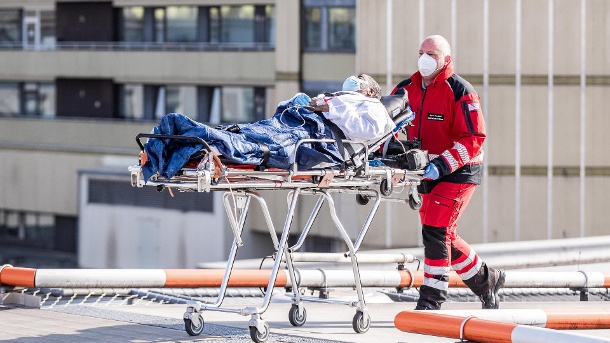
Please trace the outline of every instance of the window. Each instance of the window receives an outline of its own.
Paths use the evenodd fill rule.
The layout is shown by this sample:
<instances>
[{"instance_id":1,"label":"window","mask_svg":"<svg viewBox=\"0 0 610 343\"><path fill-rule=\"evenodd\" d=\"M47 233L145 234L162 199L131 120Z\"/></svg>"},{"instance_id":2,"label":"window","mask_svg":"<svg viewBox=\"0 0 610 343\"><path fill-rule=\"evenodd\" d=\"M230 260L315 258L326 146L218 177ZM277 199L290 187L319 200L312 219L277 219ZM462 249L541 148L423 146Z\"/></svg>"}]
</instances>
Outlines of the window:
<instances>
[{"instance_id":1,"label":"window","mask_svg":"<svg viewBox=\"0 0 610 343\"><path fill-rule=\"evenodd\" d=\"M53 49L56 45L56 40L55 11L28 10L25 11L22 19L23 23L22 31L24 35L22 44L23 49L32 49L36 50L45 49Z\"/></svg>"},{"instance_id":2,"label":"window","mask_svg":"<svg viewBox=\"0 0 610 343\"><path fill-rule=\"evenodd\" d=\"M254 87L224 87L222 90L222 121L234 123L245 122L250 122L254 121Z\"/></svg>"},{"instance_id":3,"label":"window","mask_svg":"<svg viewBox=\"0 0 610 343\"><path fill-rule=\"evenodd\" d=\"M22 45L22 22L22 12L19 10L0 10L0 45Z\"/></svg>"},{"instance_id":4,"label":"window","mask_svg":"<svg viewBox=\"0 0 610 343\"><path fill-rule=\"evenodd\" d=\"M54 47L56 43L55 20L55 11L40 11L40 34L41 44L43 48Z\"/></svg>"},{"instance_id":5,"label":"window","mask_svg":"<svg viewBox=\"0 0 610 343\"><path fill-rule=\"evenodd\" d=\"M146 102L144 108L151 108L155 119L159 119L168 113L180 113L195 120L198 120L197 109L197 87L193 86L146 86L146 91L149 95L145 101Z\"/></svg>"},{"instance_id":6,"label":"window","mask_svg":"<svg viewBox=\"0 0 610 343\"><path fill-rule=\"evenodd\" d=\"M205 19L200 23L206 27L202 32L207 32L207 36L202 37L202 41L213 43L273 43L275 34L274 17L275 16L274 7L270 5L262 6L245 5L239 6L227 6L203 8L207 9Z\"/></svg>"},{"instance_id":7,"label":"window","mask_svg":"<svg viewBox=\"0 0 610 343\"><path fill-rule=\"evenodd\" d=\"M52 83L37 83L30 82L26 83L0 83L0 114L7 115L16 115L20 114L36 116L50 117L54 117L56 112L55 103L55 85Z\"/></svg>"},{"instance_id":8,"label":"window","mask_svg":"<svg viewBox=\"0 0 610 343\"><path fill-rule=\"evenodd\" d=\"M4 210L0 210L0 241L9 242L13 245L22 246L46 248L53 248L55 240L55 218L53 215L41 213Z\"/></svg>"},{"instance_id":9,"label":"window","mask_svg":"<svg viewBox=\"0 0 610 343\"><path fill-rule=\"evenodd\" d=\"M124 42L187 43L194 43L198 42L219 44L226 43L238 44L243 43L249 43L244 47L250 47L252 43L273 43L275 34L275 7L271 5L247 5L235 6L225 5L223 6L187 6L143 7L139 6L123 7L119 12L119 39Z\"/></svg>"},{"instance_id":10,"label":"window","mask_svg":"<svg viewBox=\"0 0 610 343\"><path fill-rule=\"evenodd\" d=\"M22 99L22 106L21 113L28 115L48 117L55 117L55 86L51 83L24 83L22 87L21 97Z\"/></svg>"},{"instance_id":11,"label":"window","mask_svg":"<svg viewBox=\"0 0 610 343\"><path fill-rule=\"evenodd\" d=\"M167 39L168 42L197 42L197 25L198 11L197 7L181 6L169 6L166 11Z\"/></svg>"},{"instance_id":12,"label":"window","mask_svg":"<svg viewBox=\"0 0 610 343\"><path fill-rule=\"evenodd\" d=\"M355 8L329 8L329 22L328 47L331 49L355 49Z\"/></svg>"},{"instance_id":13,"label":"window","mask_svg":"<svg viewBox=\"0 0 610 343\"><path fill-rule=\"evenodd\" d=\"M263 39L258 41L262 42L275 43L275 20L274 22L275 14L275 7L270 5L264 6L264 16L258 20L262 21L263 28L264 34Z\"/></svg>"},{"instance_id":14,"label":"window","mask_svg":"<svg viewBox=\"0 0 610 343\"><path fill-rule=\"evenodd\" d=\"M20 113L20 88L18 83L0 83L0 114L5 115L14 115Z\"/></svg>"},{"instance_id":15,"label":"window","mask_svg":"<svg viewBox=\"0 0 610 343\"><path fill-rule=\"evenodd\" d=\"M119 96L119 115L121 118L132 119L144 119L144 87L141 85L125 84L120 87Z\"/></svg>"},{"instance_id":16,"label":"window","mask_svg":"<svg viewBox=\"0 0 610 343\"><path fill-rule=\"evenodd\" d=\"M260 87L213 86L177 85L156 85L124 84L119 86L119 117L127 119L138 119L157 120L169 113L181 113L196 121L208 123L212 125L223 123L238 123L251 122L265 118L266 88Z\"/></svg>"},{"instance_id":17,"label":"window","mask_svg":"<svg viewBox=\"0 0 610 343\"><path fill-rule=\"evenodd\" d=\"M210 100L207 104L207 108L201 108L206 115L201 117L201 120L214 124L225 123L225 124L240 123L249 123L267 118L265 111L266 95L265 96L266 89L262 87L230 87L204 87L201 93L207 94L206 98Z\"/></svg>"},{"instance_id":18,"label":"window","mask_svg":"<svg viewBox=\"0 0 610 343\"><path fill-rule=\"evenodd\" d=\"M254 6L250 5L246 5L244 6L222 6L220 11L221 15L221 41L230 43L235 42L254 42Z\"/></svg>"},{"instance_id":19,"label":"window","mask_svg":"<svg viewBox=\"0 0 610 343\"><path fill-rule=\"evenodd\" d=\"M321 35L322 22L321 18L322 14L321 8L315 7L310 7L305 9L305 16L304 14L305 21L304 26L305 37L304 44L304 48L314 49L322 47L322 33Z\"/></svg>"},{"instance_id":20,"label":"window","mask_svg":"<svg viewBox=\"0 0 610 343\"><path fill-rule=\"evenodd\" d=\"M121 41L130 42L144 42L144 8L137 6L135 7L126 7L121 10L119 33L120 39Z\"/></svg>"},{"instance_id":21,"label":"window","mask_svg":"<svg viewBox=\"0 0 610 343\"><path fill-rule=\"evenodd\" d=\"M303 43L303 48L307 51L351 51L355 50L356 44L356 17L355 2L347 0L340 0L333 2L332 6L323 3L325 1L305 0L303 30L304 34Z\"/></svg>"},{"instance_id":22,"label":"window","mask_svg":"<svg viewBox=\"0 0 610 343\"><path fill-rule=\"evenodd\" d=\"M166 89L166 113L181 113L197 121L198 114L197 113L197 90L195 86L168 86Z\"/></svg>"},{"instance_id":23,"label":"window","mask_svg":"<svg viewBox=\"0 0 610 343\"><path fill-rule=\"evenodd\" d=\"M94 179L89 179L88 186L87 203L92 204L121 205L140 207L149 207L185 211L208 212L214 212L214 206L213 195L210 193L194 193L190 192L182 193L174 198L167 191L160 194L153 187L145 187L140 189L131 187L128 183L121 181Z\"/></svg>"}]
</instances>

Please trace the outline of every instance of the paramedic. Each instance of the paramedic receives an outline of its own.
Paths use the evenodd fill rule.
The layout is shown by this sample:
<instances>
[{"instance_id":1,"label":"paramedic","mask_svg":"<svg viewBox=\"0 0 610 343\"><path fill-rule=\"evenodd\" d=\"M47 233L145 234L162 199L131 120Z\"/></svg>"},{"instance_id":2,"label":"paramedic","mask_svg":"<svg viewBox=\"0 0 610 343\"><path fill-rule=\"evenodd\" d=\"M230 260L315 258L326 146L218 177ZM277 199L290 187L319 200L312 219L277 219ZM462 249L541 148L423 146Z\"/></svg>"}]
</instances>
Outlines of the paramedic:
<instances>
[{"instance_id":1,"label":"paramedic","mask_svg":"<svg viewBox=\"0 0 610 343\"><path fill-rule=\"evenodd\" d=\"M395 87L392 94L403 88L408 92L409 103L417 117L408 129L408 139L419 141L423 150L427 150L430 155L430 164L426 167L423 181L419 188L423 196L423 204L419 211L421 221L424 247L424 282L421 288L416 310L440 309L447 295L450 268L454 269L464 282L480 299L484 309L499 307L498 291L505 282L505 271L487 266L476 253L457 233L457 221L465 209L476 187L481 181L483 154L483 144L486 134L483 114L480 107L479 97L470 83L454 73L450 47L446 39L439 35L434 35L424 39L419 50L418 71Z\"/></svg>"}]
</instances>

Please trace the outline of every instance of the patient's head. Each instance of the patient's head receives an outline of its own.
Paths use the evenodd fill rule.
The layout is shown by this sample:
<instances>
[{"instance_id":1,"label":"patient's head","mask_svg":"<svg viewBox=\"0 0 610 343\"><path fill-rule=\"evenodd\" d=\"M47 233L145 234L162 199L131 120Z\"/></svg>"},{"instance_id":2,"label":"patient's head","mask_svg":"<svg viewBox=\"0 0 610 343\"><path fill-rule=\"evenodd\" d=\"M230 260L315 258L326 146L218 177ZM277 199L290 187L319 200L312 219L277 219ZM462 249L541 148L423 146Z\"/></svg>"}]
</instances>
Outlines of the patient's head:
<instances>
[{"instance_id":1,"label":"patient's head","mask_svg":"<svg viewBox=\"0 0 610 343\"><path fill-rule=\"evenodd\" d=\"M365 96L380 99L381 97L381 89L378 83L370 76L366 74L360 74L357 78L363 81L360 85L360 90Z\"/></svg>"}]
</instances>

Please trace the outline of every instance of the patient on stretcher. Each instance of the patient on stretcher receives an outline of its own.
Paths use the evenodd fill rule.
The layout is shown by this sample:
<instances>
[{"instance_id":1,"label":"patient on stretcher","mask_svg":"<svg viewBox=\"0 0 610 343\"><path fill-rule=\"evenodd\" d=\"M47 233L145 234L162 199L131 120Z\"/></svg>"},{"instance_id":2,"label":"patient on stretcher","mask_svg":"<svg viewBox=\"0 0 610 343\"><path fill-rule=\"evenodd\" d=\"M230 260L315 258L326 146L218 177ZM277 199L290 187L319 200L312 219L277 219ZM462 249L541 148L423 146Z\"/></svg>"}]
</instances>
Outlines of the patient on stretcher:
<instances>
[{"instance_id":1,"label":"patient on stretcher","mask_svg":"<svg viewBox=\"0 0 610 343\"><path fill-rule=\"evenodd\" d=\"M320 95L312 99L305 94L299 93L289 100L280 102L273 117L253 123L234 126L229 130L210 127L177 113L167 114L153 130L153 134L199 137L206 141L213 151L229 163L261 165L265 167L287 169L296 161L299 170L318 168L336 167L344 163L344 154L340 153L335 142L318 142L301 144L295 154L297 142L304 139L337 139L342 138L369 143L379 139L392 132L395 125L386 108L381 102L380 87L373 78L364 73L357 77L353 76L347 79L341 92ZM160 176L170 179L195 155L202 149L202 145L196 142L170 139L151 138L144 146L148 159L142 168L145 181L158 172Z\"/></svg>"}]
</instances>

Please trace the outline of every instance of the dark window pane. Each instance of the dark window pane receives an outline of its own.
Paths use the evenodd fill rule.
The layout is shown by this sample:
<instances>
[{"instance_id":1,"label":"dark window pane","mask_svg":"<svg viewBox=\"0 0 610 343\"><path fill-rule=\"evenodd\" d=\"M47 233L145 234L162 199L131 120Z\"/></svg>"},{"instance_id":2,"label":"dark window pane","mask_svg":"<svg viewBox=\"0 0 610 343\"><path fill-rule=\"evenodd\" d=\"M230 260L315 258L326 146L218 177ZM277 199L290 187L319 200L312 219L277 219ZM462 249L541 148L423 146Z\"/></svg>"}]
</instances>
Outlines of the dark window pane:
<instances>
[{"instance_id":1,"label":"dark window pane","mask_svg":"<svg viewBox=\"0 0 610 343\"><path fill-rule=\"evenodd\" d=\"M193 6L169 6L167 9L167 42L197 42L197 26L198 8Z\"/></svg>"},{"instance_id":2,"label":"dark window pane","mask_svg":"<svg viewBox=\"0 0 610 343\"><path fill-rule=\"evenodd\" d=\"M266 29L265 35L266 39L265 42L274 43L275 43L275 6L269 5L268 4L265 8L266 15L265 20L265 31Z\"/></svg>"},{"instance_id":3,"label":"dark window pane","mask_svg":"<svg viewBox=\"0 0 610 343\"><path fill-rule=\"evenodd\" d=\"M23 87L22 95L23 99L23 114L30 115L38 115L40 111L39 110L39 104L38 97L39 93L38 90L38 85L34 83L25 83Z\"/></svg>"},{"instance_id":4,"label":"dark window pane","mask_svg":"<svg viewBox=\"0 0 610 343\"><path fill-rule=\"evenodd\" d=\"M21 10L0 10L0 43L12 43L21 44Z\"/></svg>"},{"instance_id":5,"label":"dark window pane","mask_svg":"<svg viewBox=\"0 0 610 343\"><path fill-rule=\"evenodd\" d=\"M120 117L125 118L136 119L140 119L144 118L144 87L141 85L126 84L121 86L120 90L119 101L119 111Z\"/></svg>"},{"instance_id":6,"label":"dark window pane","mask_svg":"<svg viewBox=\"0 0 610 343\"><path fill-rule=\"evenodd\" d=\"M160 193L153 187L136 188L131 186L129 182L119 181L90 179L88 190L88 203L129 206L161 208L185 211L212 212L214 211L213 193L181 192L176 192L175 197L171 197L168 191L164 191Z\"/></svg>"},{"instance_id":7,"label":"dark window pane","mask_svg":"<svg viewBox=\"0 0 610 343\"><path fill-rule=\"evenodd\" d=\"M256 121L256 117L254 107L254 87L222 87L222 122L238 123L251 122Z\"/></svg>"},{"instance_id":8,"label":"dark window pane","mask_svg":"<svg viewBox=\"0 0 610 343\"><path fill-rule=\"evenodd\" d=\"M122 18L120 32L120 40L127 42L140 42L144 41L144 8L139 6L134 7L127 7L123 8L121 12Z\"/></svg>"},{"instance_id":9,"label":"dark window pane","mask_svg":"<svg viewBox=\"0 0 610 343\"><path fill-rule=\"evenodd\" d=\"M217 7L213 7L209 9L209 43L220 43L221 29L220 9Z\"/></svg>"},{"instance_id":10,"label":"dark window pane","mask_svg":"<svg viewBox=\"0 0 610 343\"><path fill-rule=\"evenodd\" d=\"M0 83L0 114L18 114L20 111L20 89L19 84L15 83Z\"/></svg>"},{"instance_id":11,"label":"dark window pane","mask_svg":"<svg viewBox=\"0 0 610 343\"><path fill-rule=\"evenodd\" d=\"M168 86L166 89L166 111L169 113L181 113L193 119L197 120L197 90L195 86Z\"/></svg>"},{"instance_id":12,"label":"dark window pane","mask_svg":"<svg viewBox=\"0 0 610 343\"><path fill-rule=\"evenodd\" d=\"M160 43L165 42L166 38L165 33L165 18L166 12L164 8L155 8L154 13L154 42Z\"/></svg>"},{"instance_id":13,"label":"dark window pane","mask_svg":"<svg viewBox=\"0 0 610 343\"><path fill-rule=\"evenodd\" d=\"M54 47L56 42L55 15L55 11L40 11L40 27L41 45L44 47Z\"/></svg>"},{"instance_id":14,"label":"dark window pane","mask_svg":"<svg viewBox=\"0 0 610 343\"><path fill-rule=\"evenodd\" d=\"M329 48L350 49L355 48L355 8L342 8L338 7L329 9Z\"/></svg>"},{"instance_id":15,"label":"dark window pane","mask_svg":"<svg viewBox=\"0 0 610 343\"><path fill-rule=\"evenodd\" d=\"M39 88L40 114L44 117L56 117L55 102L55 85L52 83L43 83L39 84Z\"/></svg>"},{"instance_id":16,"label":"dark window pane","mask_svg":"<svg viewBox=\"0 0 610 343\"><path fill-rule=\"evenodd\" d=\"M304 48L321 49L321 20L322 12L320 8L316 7L310 7L305 9L305 31Z\"/></svg>"},{"instance_id":17,"label":"dark window pane","mask_svg":"<svg viewBox=\"0 0 610 343\"><path fill-rule=\"evenodd\" d=\"M251 5L245 5L243 6L221 6L221 15L222 19L221 26L222 33L221 38L222 42L232 43L254 42L254 15L255 7Z\"/></svg>"}]
</instances>

